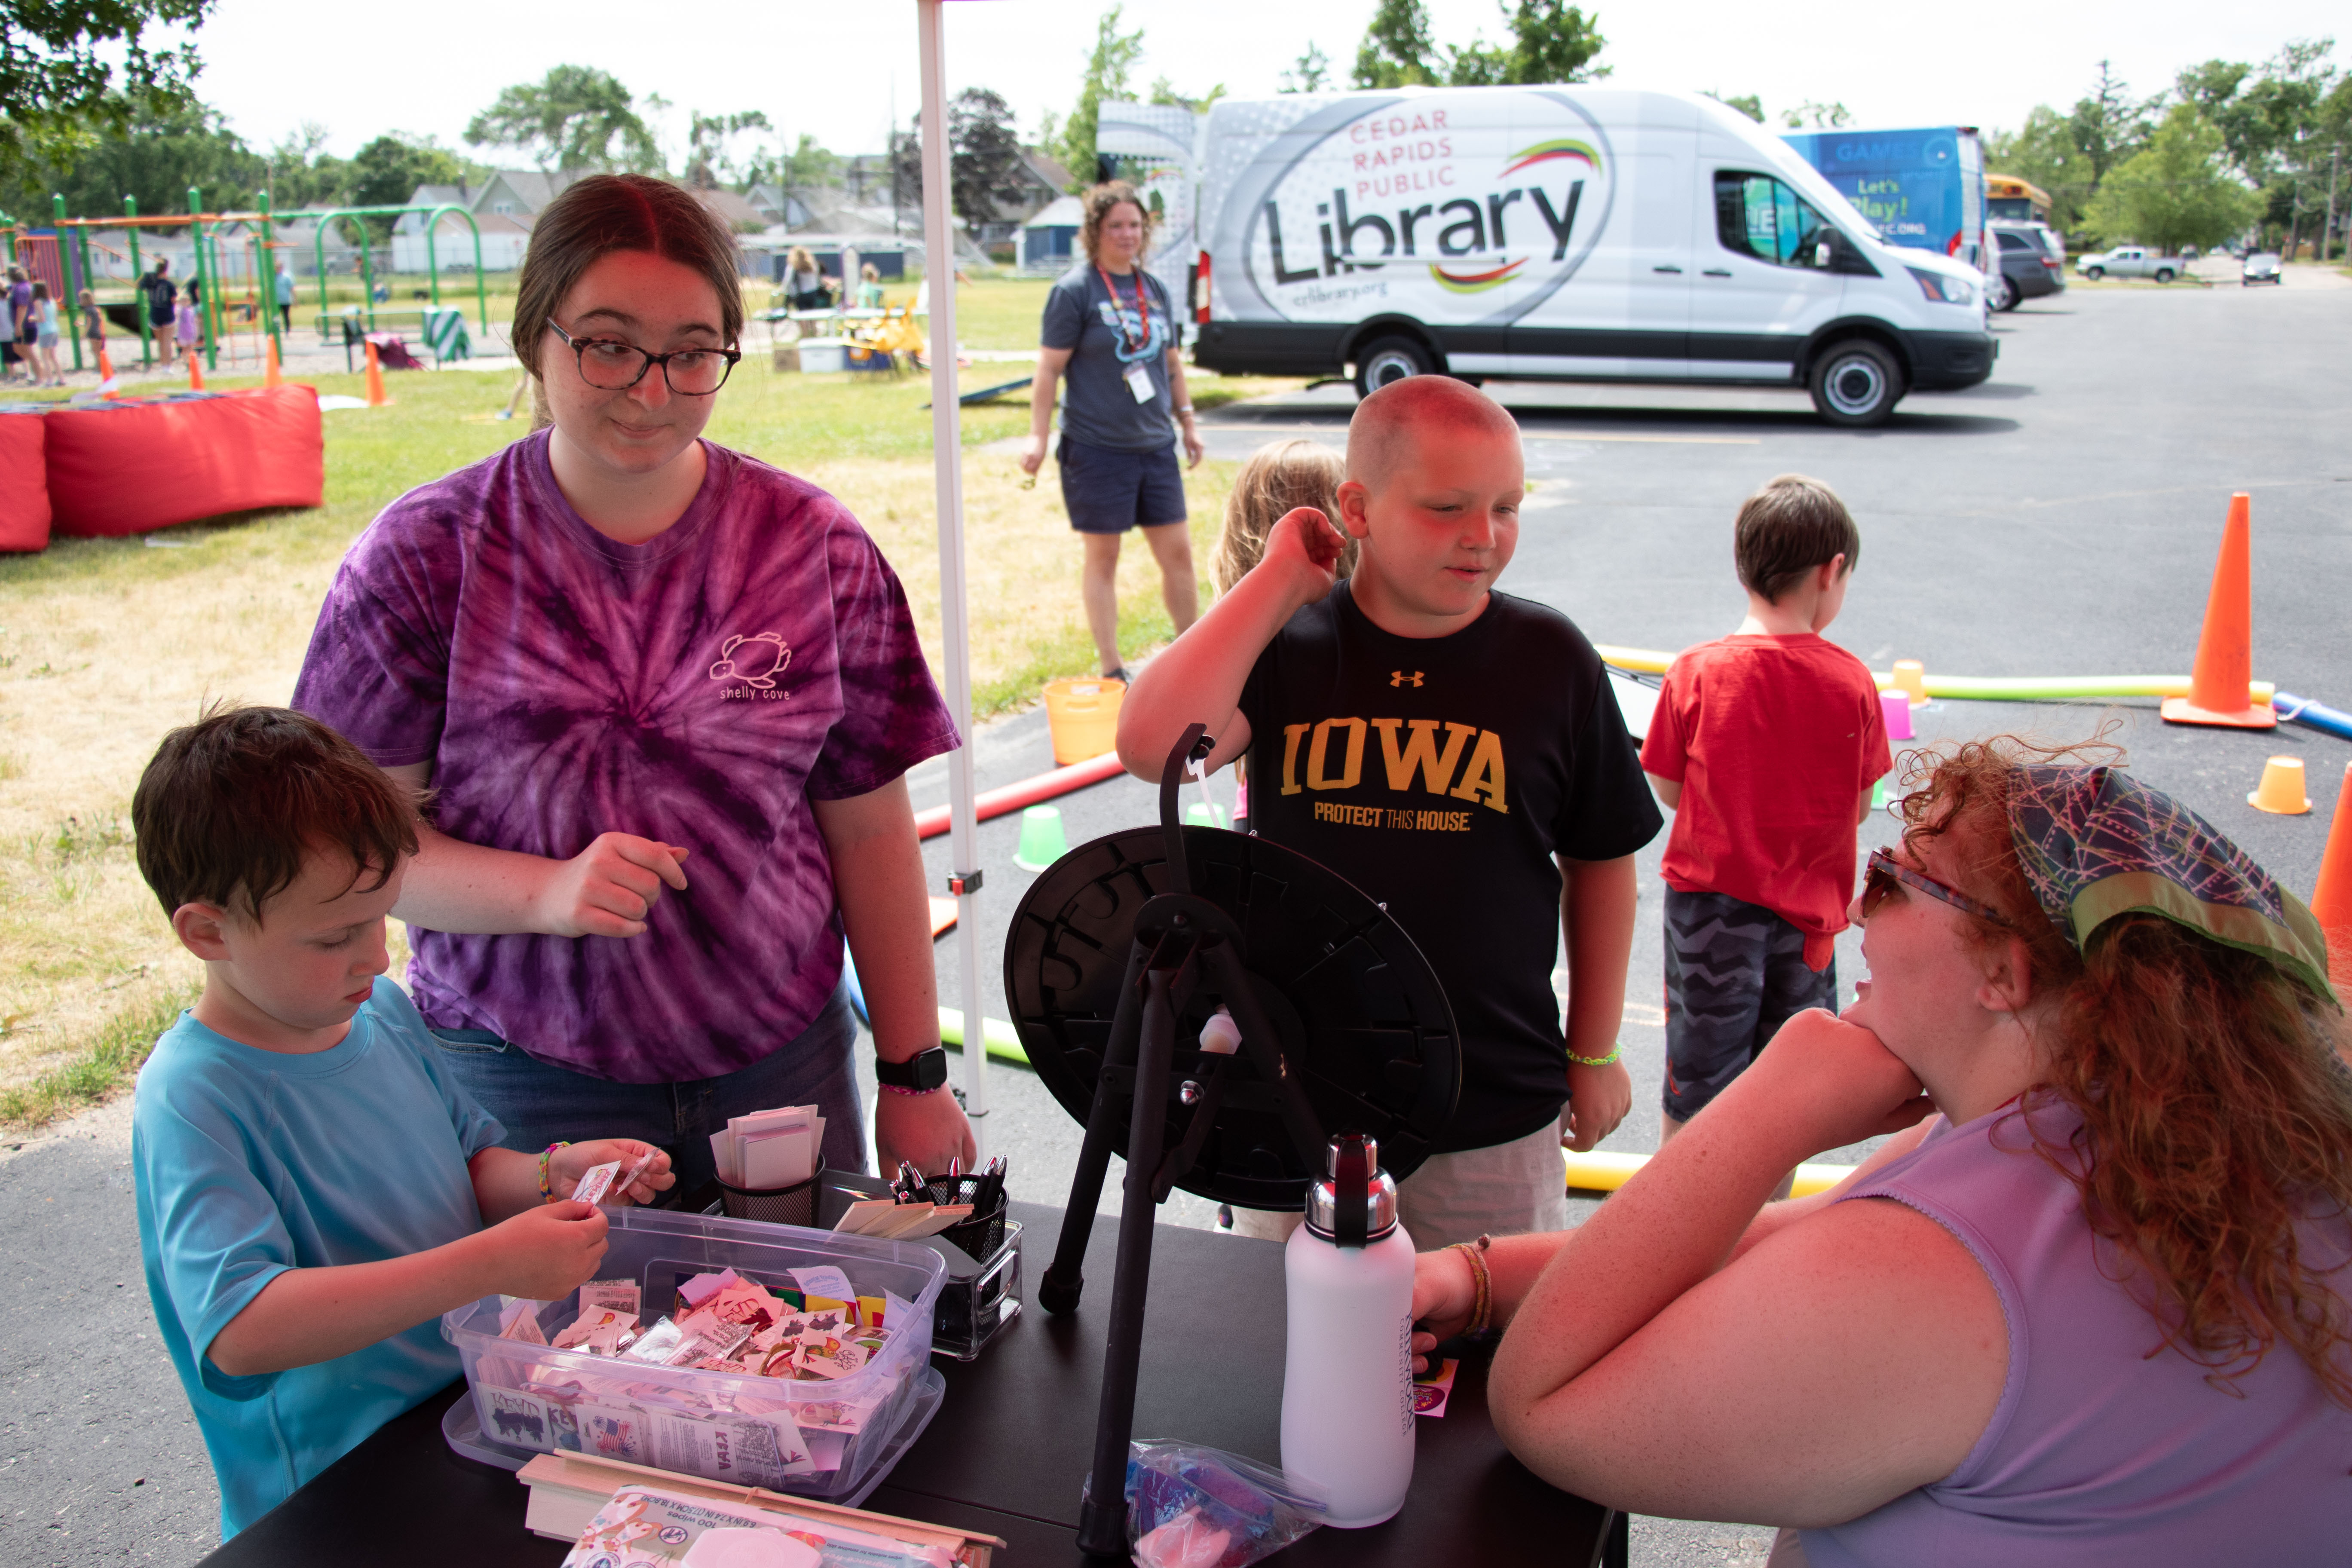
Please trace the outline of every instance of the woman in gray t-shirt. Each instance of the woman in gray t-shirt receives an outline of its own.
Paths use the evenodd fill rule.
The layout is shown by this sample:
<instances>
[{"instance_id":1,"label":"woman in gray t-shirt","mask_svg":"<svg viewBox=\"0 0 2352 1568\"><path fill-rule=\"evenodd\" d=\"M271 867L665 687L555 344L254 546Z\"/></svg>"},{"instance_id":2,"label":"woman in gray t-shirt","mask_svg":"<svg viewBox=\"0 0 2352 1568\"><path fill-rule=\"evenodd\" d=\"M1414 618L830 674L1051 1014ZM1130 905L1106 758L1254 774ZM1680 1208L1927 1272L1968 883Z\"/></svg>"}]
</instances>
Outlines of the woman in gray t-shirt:
<instances>
[{"instance_id":1,"label":"woman in gray t-shirt","mask_svg":"<svg viewBox=\"0 0 2352 1568\"><path fill-rule=\"evenodd\" d=\"M1033 399L1033 429L1021 466L1034 476L1046 457L1057 380L1066 374L1069 383L1057 457L1066 510L1086 545L1082 601L1106 677L1128 679L1118 648L1116 574L1123 532L1139 526L1162 572L1164 600L1178 636L1197 617L1197 594L1175 446L1180 437L1189 463L1196 466L1203 453L1184 383L1181 334L1166 289L1141 266L1154 218L1130 184L1111 181L1087 193L1079 239L1087 259L1058 280L1046 300Z\"/></svg>"}]
</instances>

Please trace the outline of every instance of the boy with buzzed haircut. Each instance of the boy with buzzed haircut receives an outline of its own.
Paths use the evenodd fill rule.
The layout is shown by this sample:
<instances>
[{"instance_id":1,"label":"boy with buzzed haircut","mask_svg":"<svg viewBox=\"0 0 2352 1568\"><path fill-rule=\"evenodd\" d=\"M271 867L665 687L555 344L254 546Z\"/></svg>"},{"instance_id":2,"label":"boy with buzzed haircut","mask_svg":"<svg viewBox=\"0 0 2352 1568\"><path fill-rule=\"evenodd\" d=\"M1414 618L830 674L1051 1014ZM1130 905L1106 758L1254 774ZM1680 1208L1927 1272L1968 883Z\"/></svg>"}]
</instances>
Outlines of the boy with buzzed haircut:
<instances>
[{"instance_id":1,"label":"boy with buzzed haircut","mask_svg":"<svg viewBox=\"0 0 2352 1568\"><path fill-rule=\"evenodd\" d=\"M1248 753L1253 830L1329 867L1385 906L1428 958L1449 999L1464 1047L1462 1091L1454 1120L1400 1193L1401 1221L1422 1248L1496 1234L1566 1227L1560 1110L1568 1102L1573 1147L1590 1150L1622 1120L1632 1091L1616 1044L1636 905L1633 855L1662 825L1599 658L1577 627L1556 611L1494 590L1516 547L1524 480L1518 427L1503 408L1461 382L1432 375L1397 381L1365 398L1352 418L1337 520L1303 507L1276 522L1259 564L1140 675L1119 715L1119 754L1133 773L1153 780L1187 723L1203 721L1217 742L1209 767ZM1565 1037L1549 978L1564 931L1571 982ZM1298 1217L1235 1214L1237 1230L1279 1236ZM1335 584L1334 565L1348 537L1360 545L1355 572Z\"/></svg>"},{"instance_id":2,"label":"boy with buzzed haircut","mask_svg":"<svg viewBox=\"0 0 2352 1568\"><path fill-rule=\"evenodd\" d=\"M328 726L286 709L219 710L166 737L133 795L138 862L183 943L205 964L205 988L194 1007L163 1036L137 1079L133 1113L133 1160L142 1263L162 1339L193 1406L220 1483L223 1538L235 1535L383 1425L447 1385L462 1369L435 1319L489 1294L551 1300L588 1280L606 1249L604 1216L568 1196L592 1167L620 1161L628 1195L643 1202L673 1184L666 1153L627 1139L559 1146L538 1157L497 1147L503 1130L447 1075L416 1008L386 975L385 921L416 845L415 797Z\"/></svg>"},{"instance_id":3,"label":"boy with buzzed haircut","mask_svg":"<svg viewBox=\"0 0 2352 1568\"><path fill-rule=\"evenodd\" d=\"M1661 1142L1670 1138L1750 1063L1790 1016L1811 1006L1837 1010L1833 944L1853 894L1857 826L1867 815L1874 784L1893 767L1876 683L1858 658L1821 637L1841 611L1860 550L1859 529L1829 485L1798 474L1772 478L1741 505L1735 529L1735 559L1749 612L1731 636L1684 650L1670 666L1642 752L1642 764L1659 797L1675 815L1664 860L1667 1062Z\"/></svg>"}]
</instances>

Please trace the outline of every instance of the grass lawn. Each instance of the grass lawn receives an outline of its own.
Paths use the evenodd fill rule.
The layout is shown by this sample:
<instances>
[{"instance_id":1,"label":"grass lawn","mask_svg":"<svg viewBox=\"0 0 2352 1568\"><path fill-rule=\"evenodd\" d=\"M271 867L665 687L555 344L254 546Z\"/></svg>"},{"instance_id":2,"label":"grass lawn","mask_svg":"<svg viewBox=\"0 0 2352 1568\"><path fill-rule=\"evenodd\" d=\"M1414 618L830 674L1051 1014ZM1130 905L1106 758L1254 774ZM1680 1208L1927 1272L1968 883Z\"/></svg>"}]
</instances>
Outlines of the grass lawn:
<instances>
[{"instance_id":1,"label":"grass lawn","mask_svg":"<svg viewBox=\"0 0 2352 1568\"><path fill-rule=\"evenodd\" d=\"M528 426L492 419L511 388L506 376L452 372L389 376L393 407L326 414L327 485L323 507L194 524L131 540L59 540L42 554L0 558L0 1121L36 1121L89 1099L136 1066L155 1029L193 993L199 969L176 944L131 861L128 798L160 735L217 698L281 703L289 696L319 605L345 548L384 504L406 489L494 452ZM718 401L709 436L811 479L841 498L868 528L902 576L935 668L940 656L937 549L927 377L870 383L773 373L761 353L750 355ZM982 716L1028 703L1045 679L1092 668L1078 601L1078 563L1051 468L1028 489L1005 443L1026 433L1030 409L1019 396L964 411L964 490L975 700ZM1136 542L1121 563L1123 646L1142 652L1171 634L1148 552ZM1206 561L1234 466L1207 461L1187 477L1196 556ZM1008 332L1042 284L976 285ZM1195 401L1205 406L1298 384L1224 378L1202 382ZM967 389L1007 380L1004 365L981 364L962 373ZM360 395L358 376L317 377L321 392Z\"/></svg>"}]
</instances>

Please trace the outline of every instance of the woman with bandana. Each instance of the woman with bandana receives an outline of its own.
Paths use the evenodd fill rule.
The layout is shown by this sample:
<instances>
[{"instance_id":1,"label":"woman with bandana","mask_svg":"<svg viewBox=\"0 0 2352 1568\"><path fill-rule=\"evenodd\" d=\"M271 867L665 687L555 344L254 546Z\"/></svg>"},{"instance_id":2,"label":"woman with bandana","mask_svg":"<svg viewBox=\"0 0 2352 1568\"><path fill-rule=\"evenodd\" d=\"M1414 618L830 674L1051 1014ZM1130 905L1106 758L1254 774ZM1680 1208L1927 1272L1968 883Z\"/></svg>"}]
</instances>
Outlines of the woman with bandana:
<instances>
[{"instance_id":1,"label":"woman with bandana","mask_svg":"<svg viewBox=\"0 0 2352 1568\"><path fill-rule=\"evenodd\" d=\"M1413 1310L1436 1337L1507 1323L1487 1390L1496 1423L1518 1458L1556 1484L1632 1512L1780 1525L1771 1568L1872 1568L2342 1562L2352 1507L2352 1075L2322 934L2307 910L2207 822L2116 767L2004 739L1917 760L1901 847L1874 854L1855 910L1872 977L1845 1015L1799 1014L1751 1068L1578 1231L1463 1245L1421 1257ZM1816 1197L1767 1205L1787 1169L1819 1152L1890 1131L1896 1134L1835 1189Z\"/></svg>"}]
</instances>

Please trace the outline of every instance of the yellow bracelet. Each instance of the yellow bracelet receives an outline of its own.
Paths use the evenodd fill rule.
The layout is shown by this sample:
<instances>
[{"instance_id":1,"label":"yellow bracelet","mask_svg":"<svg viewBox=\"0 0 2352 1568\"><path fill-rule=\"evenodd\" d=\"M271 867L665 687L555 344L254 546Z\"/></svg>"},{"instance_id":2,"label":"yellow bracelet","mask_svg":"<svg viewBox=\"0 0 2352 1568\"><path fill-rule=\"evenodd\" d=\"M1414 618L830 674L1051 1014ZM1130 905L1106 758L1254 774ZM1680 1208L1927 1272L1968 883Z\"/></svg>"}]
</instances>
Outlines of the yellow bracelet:
<instances>
[{"instance_id":1,"label":"yellow bracelet","mask_svg":"<svg viewBox=\"0 0 2352 1568\"><path fill-rule=\"evenodd\" d=\"M1569 1059L1572 1064L1596 1068L1615 1065L1622 1057L1622 1045L1620 1041L1607 1056L1597 1058L1590 1058L1578 1055L1571 1050L1569 1054Z\"/></svg>"}]
</instances>

